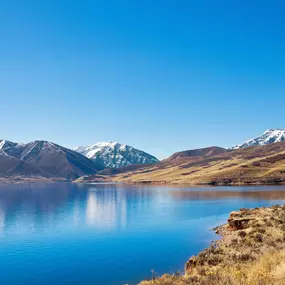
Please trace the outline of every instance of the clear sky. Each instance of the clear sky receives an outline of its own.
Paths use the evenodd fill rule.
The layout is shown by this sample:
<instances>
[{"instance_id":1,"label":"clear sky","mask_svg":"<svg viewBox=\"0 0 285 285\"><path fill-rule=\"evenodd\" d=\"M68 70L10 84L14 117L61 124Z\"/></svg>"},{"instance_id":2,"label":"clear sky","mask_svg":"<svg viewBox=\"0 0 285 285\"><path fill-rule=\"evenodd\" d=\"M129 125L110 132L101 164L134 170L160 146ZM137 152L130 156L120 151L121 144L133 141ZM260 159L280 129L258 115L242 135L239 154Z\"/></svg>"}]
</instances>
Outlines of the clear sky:
<instances>
[{"instance_id":1,"label":"clear sky","mask_svg":"<svg viewBox=\"0 0 285 285\"><path fill-rule=\"evenodd\" d=\"M1 138L22 142L38 139L49 140L68 147L95 143L101 141L116 141L129 144L162 158L176 151L213 145L231 146L258 135L269 128L285 128L284 108L285 104L285 2L281 0L183 0L92 0L0 0L0 101Z\"/></svg>"}]
</instances>

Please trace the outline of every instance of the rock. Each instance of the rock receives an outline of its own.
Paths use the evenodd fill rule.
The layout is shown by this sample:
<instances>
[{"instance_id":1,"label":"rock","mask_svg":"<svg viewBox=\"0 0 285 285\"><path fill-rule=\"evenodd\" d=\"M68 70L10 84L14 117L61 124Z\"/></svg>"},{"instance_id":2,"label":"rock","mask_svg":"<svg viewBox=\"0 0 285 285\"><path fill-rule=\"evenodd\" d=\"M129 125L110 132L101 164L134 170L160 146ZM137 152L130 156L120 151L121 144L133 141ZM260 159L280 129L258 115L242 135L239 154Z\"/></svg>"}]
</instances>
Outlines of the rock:
<instances>
[{"instance_id":1,"label":"rock","mask_svg":"<svg viewBox=\"0 0 285 285\"><path fill-rule=\"evenodd\" d=\"M253 220L250 218L240 218L230 217L228 220L228 222L230 229L235 230L240 230L248 228L248 224L250 220Z\"/></svg>"},{"instance_id":2,"label":"rock","mask_svg":"<svg viewBox=\"0 0 285 285\"><path fill-rule=\"evenodd\" d=\"M188 273L192 271L194 267L195 268L196 267L198 260L199 259L195 256L192 256L187 262L185 266L185 272Z\"/></svg>"}]
</instances>

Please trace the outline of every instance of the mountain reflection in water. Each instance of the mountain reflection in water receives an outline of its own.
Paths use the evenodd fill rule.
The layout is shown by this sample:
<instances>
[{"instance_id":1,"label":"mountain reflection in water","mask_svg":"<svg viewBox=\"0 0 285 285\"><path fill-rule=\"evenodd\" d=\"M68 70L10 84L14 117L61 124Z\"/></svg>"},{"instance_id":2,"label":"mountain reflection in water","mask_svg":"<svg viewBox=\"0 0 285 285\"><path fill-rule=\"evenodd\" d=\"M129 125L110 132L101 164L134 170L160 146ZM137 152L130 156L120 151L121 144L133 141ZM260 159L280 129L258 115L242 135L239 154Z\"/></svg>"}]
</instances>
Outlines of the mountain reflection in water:
<instances>
[{"instance_id":1,"label":"mountain reflection in water","mask_svg":"<svg viewBox=\"0 0 285 285\"><path fill-rule=\"evenodd\" d=\"M196 254L210 244L217 237L211 228L225 222L230 212L242 208L250 208L285 203L285 187L280 186L222 187L205 187L187 188L167 186L140 186L117 184L80 185L67 183L42 184L34 183L32 184L0 184L0 284L19 285L82 284L89 285L94 284L103 285L136 284L141 280L151 277L151 268L159 274L183 270L185 261L192 255Z\"/></svg>"}]
</instances>

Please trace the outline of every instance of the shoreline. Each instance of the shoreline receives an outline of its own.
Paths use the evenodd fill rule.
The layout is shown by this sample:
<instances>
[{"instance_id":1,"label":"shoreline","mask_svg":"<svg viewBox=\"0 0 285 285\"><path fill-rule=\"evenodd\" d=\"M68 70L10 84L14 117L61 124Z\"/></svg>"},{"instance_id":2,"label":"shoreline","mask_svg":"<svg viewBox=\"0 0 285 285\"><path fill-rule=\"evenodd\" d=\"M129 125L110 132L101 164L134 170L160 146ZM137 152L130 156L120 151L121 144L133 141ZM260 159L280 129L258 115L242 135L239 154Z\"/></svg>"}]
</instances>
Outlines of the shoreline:
<instances>
[{"instance_id":1,"label":"shoreline","mask_svg":"<svg viewBox=\"0 0 285 285\"><path fill-rule=\"evenodd\" d=\"M265 207L250 209L243 209L231 212L226 224L217 227L213 229L221 238L212 243L209 247L202 251L197 255L192 257L186 262L184 275L171 275L167 274L149 281L142 281L139 285L149 285L153 284L162 285L182 285L186 284L205 285L231 285L241 284L246 285L271 284L285 284L285 206L276 205L271 207Z\"/></svg>"},{"instance_id":2,"label":"shoreline","mask_svg":"<svg viewBox=\"0 0 285 285\"><path fill-rule=\"evenodd\" d=\"M84 179L84 177L73 180L64 179L58 178L32 177L14 177L8 178L4 177L0 177L0 183L7 184L12 183L10 184L27 183L55 183L59 182L81 184L114 184L137 185L146 185L165 186L188 187L207 187L230 186L285 186L285 181L277 182L253 182L225 183L227 182L221 183L206 182L204 183L185 183L162 181L153 181L149 180L139 181L128 181L108 180L104 179L92 180L89 181Z\"/></svg>"},{"instance_id":3,"label":"shoreline","mask_svg":"<svg viewBox=\"0 0 285 285\"><path fill-rule=\"evenodd\" d=\"M285 181L277 182L267 181L269 182L241 182L236 183L234 182L229 183L223 182L216 183L212 182L198 183L185 183L162 181L153 181L149 180L139 181L131 181L109 180L104 180L106 179L98 180L90 180L90 181L79 178L79 179L74 180L71 182L81 184L102 183L119 183L129 185L156 185L175 186L179 186L184 187L182 186L191 187L199 187L208 186L210 187L221 186L272 186L285 185Z\"/></svg>"},{"instance_id":4,"label":"shoreline","mask_svg":"<svg viewBox=\"0 0 285 285\"><path fill-rule=\"evenodd\" d=\"M71 182L73 182L68 180L62 179L56 179L40 177L31 177L33 178L27 177L19 177L7 178L1 177L0 179L0 183L3 184L12 184L31 183L62 183L66 182L66 183Z\"/></svg>"},{"instance_id":5,"label":"shoreline","mask_svg":"<svg viewBox=\"0 0 285 285\"><path fill-rule=\"evenodd\" d=\"M140 181L136 182L122 182L129 185L156 185L183 186L183 185L188 186L196 187L211 186L215 187L216 186L264 186L262 185L267 186L273 185L271 186L281 185L279 186L285 185L285 181L272 183L272 182L265 183L267 182L261 183L256 182L254 183L241 182L239 183L215 183L211 182L205 183L175 183L171 182L149 181Z\"/></svg>"}]
</instances>

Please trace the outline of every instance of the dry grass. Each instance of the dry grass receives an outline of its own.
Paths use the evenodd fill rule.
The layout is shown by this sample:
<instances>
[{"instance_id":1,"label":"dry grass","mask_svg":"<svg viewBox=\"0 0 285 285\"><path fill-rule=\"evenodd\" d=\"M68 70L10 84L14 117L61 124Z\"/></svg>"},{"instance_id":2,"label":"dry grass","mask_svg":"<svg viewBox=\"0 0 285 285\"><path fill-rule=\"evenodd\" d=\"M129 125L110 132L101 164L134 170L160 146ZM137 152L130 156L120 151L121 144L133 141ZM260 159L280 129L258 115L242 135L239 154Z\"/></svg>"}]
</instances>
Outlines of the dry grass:
<instances>
[{"instance_id":1,"label":"dry grass","mask_svg":"<svg viewBox=\"0 0 285 285\"><path fill-rule=\"evenodd\" d=\"M250 262L245 265L221 268L216 270L209 270L199 277L195 276L190 277L173 275L165 275L155 280L141 282L140 285L216 285L285 285L285 250L279 252L269 253L258 260Z\"/></svg>"},{"instance_id":2,"label":"dry grass","mask_svg":"<svg viewBox=\"0 0 285 285\"><path fill-rule=\"evenodd\" d=\"M282 142L264 146L242 149L220 153L213 152L213 155L202 156L186 157L165 160L158 164L131 170L127 169L120 174L95 176L93 179L98 179L102 181L116 181L129 183L180 184L209 184L213 185L226 184L272 184L285 183L285 142Z\"/></svg>"},{"instance_id":3,"label":"dry grass","mask_svg":"<svg viewBox=\"0 0 285 285\"><path fill-rule=\"evenodd\" d=\"M139 285L148 285L152 284L161 285L184 285L188 284L199 285L274 285L285 285L285 207L278 206L274 206L269 208L243 209L236 212L232 212L227 224L219 227L215 230L224 237L196 256L191 257L186 264L185 272L185 276L169 275L165 275L157 279L148 281L144 281Z\"/></svg>"}]
</instances>

